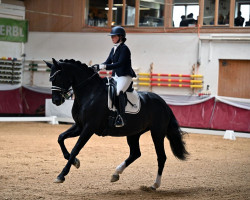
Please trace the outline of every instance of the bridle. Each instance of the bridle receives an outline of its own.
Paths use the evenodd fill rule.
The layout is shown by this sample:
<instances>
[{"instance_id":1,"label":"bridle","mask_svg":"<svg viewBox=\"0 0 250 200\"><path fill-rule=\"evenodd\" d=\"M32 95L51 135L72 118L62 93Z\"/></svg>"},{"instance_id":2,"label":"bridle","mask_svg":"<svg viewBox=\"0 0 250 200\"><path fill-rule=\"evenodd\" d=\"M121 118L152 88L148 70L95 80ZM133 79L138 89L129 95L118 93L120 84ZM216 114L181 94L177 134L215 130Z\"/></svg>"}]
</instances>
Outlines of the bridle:
<instances>
[{"instance_id":1,"label":"bridle","mask_svg":"<svg viewBox=\"0 0 250 200\"><path fill-rule=\"evenodd\" d=\"M68 99L73 95L73 91L72 87L68 89L65 89L61 87L56 86L52 86L51 89L53 91L58 91L60 94L64 99ZM74 87L76 88L84 86L86 86L91 79L95 76L99 74L96 71L95 73L85 80L81 82L77 85ZM57 70L54 74L50 76L50 80L54 79L55 77L61 70Z\"/></svg>"},{"instance_id":2,"label":"bridle","mask_svg":"<svg viewBox=\"0 0 250 200\"><path fill-rule=\"evenodd\" d=\"M70 89L66 89L56 86L52 86L51 89L53 91L58 91L63 98L65 99L69 99L72 95L71 91L72 91L71 87ZM51 75L49 80L52 81L54 80L56 75L60 72L61 72L61 70L57 70L53 75Z\"/></svg>"},{"instance_id":3,"label":"bridle","mask_svg":"<svg viewBox=\"0 0 250 200\"><path fill-rule=\"evenodd\" d=\"M63 98L65 99L69 99L72 95L74 93L70 92L74 90L71 88L67 90L63 88L55 86L52 86L51 89L53 91L58 91Z\"/></svg>"}]
</instances>

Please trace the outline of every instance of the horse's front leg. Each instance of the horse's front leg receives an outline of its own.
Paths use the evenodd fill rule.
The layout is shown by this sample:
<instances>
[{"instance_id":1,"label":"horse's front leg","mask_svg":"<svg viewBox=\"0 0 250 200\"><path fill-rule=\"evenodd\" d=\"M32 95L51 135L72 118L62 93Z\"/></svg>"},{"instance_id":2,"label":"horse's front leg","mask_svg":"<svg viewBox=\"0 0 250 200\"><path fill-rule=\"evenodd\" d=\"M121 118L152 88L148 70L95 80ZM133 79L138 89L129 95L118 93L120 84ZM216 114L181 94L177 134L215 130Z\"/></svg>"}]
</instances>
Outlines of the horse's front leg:
<instances>
[{"instance_id":1,"label":"horse's front leg","mask_svg":"<svg viewBox=\"0 0 250 200\"><path fill-rule=\"evenodd\" d=\"M66 131L59 135L58 140L58 142L61 148L63 155L66 160L69 160L70 156L70 154L67 149L64 143L64 140L68 138L76 137L80 135L80 130L79 126L78 126L75 124ZM73 164L76 168L79 168L80 166L80 162L76 157L75 160Z\"/></svg>"},{"instance_id":2,"label":"horse's front leg","mask_svg":"<svg viewBox=\"0 0 250 200\"><path fill-rule=\"evenodd\" d=\"M63 170L62 171L58 176L56 180L53 182L57 183L61 183L64 182L65 178L65 177L69 172L72 164L74 164L76 157L79 153L80 151L90 138L93 134L93 132L89 131L88 128L85 127L82 131L79 138L77 142L72 150L67 163Z\"/></svg>"}]
</instances>

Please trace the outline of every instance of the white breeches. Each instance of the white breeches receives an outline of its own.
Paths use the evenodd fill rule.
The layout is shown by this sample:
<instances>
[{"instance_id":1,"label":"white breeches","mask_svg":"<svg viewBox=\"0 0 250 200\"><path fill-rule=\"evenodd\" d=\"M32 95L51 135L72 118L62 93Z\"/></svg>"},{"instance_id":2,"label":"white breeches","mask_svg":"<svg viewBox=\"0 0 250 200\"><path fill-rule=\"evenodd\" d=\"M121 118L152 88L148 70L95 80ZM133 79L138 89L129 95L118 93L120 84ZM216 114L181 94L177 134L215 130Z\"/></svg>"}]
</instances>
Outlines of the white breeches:
<instances>
[{"instance_id":1,"label":"white breeches","mask_svg":"<svg viewBox=\"0 0 250 200\"><path fill-rule=\"evenodd\" d=\"M130 85L132 81L132 77L130 76L121 76L119 77L116 75L113 77L114 79L117 83L117 97L121 91L125 92L128 88Z\"/></svg>"}]
</instances>

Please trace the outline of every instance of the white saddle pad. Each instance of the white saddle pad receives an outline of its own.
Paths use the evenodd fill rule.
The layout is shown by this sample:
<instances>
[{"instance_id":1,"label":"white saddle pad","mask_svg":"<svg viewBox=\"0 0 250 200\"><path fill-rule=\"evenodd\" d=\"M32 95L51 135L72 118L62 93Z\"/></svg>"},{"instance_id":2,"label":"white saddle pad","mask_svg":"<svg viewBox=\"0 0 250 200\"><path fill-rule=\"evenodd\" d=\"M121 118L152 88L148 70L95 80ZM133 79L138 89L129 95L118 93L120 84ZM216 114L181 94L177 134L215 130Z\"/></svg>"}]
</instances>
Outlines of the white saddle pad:
<instances>
[{"instance_id":1,"label":"white saddle pad","mask_svg":"<svg viewBox=\"0 0 250 200\"><path fill-rule=\"evenodd\" d=\"M126 92L128 100L134 105L132 106L128 101L126 106L125 109L125 113L133 114L137 114L140 110L141 106L140 99L138 94L137 91L133 90L133 92ZM110 98L109 91L108 89L108 108L112 111L116 111L116 107L114 105L112 109L112 102Z\"/></svg>"}]
</instances>

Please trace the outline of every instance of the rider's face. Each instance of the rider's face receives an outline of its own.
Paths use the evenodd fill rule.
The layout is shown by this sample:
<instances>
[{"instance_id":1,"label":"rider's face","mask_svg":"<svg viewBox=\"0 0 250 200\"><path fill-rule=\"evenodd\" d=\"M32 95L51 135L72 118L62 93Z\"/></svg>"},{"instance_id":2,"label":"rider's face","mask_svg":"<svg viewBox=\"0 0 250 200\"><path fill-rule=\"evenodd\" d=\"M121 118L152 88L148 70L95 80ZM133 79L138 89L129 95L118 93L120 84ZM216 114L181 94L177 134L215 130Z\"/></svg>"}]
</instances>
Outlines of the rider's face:
<instances>
[{"instance_id":1,"label":"rider's face","mask_svg":"<svg viewBox=\"0 0 250 200\"><path fill-rule=\"evenodd\" d=\"M113 43L116 44L119 40L119 36L116 35L112 35L111 38Z\"/></svg>"}]
</instances>

